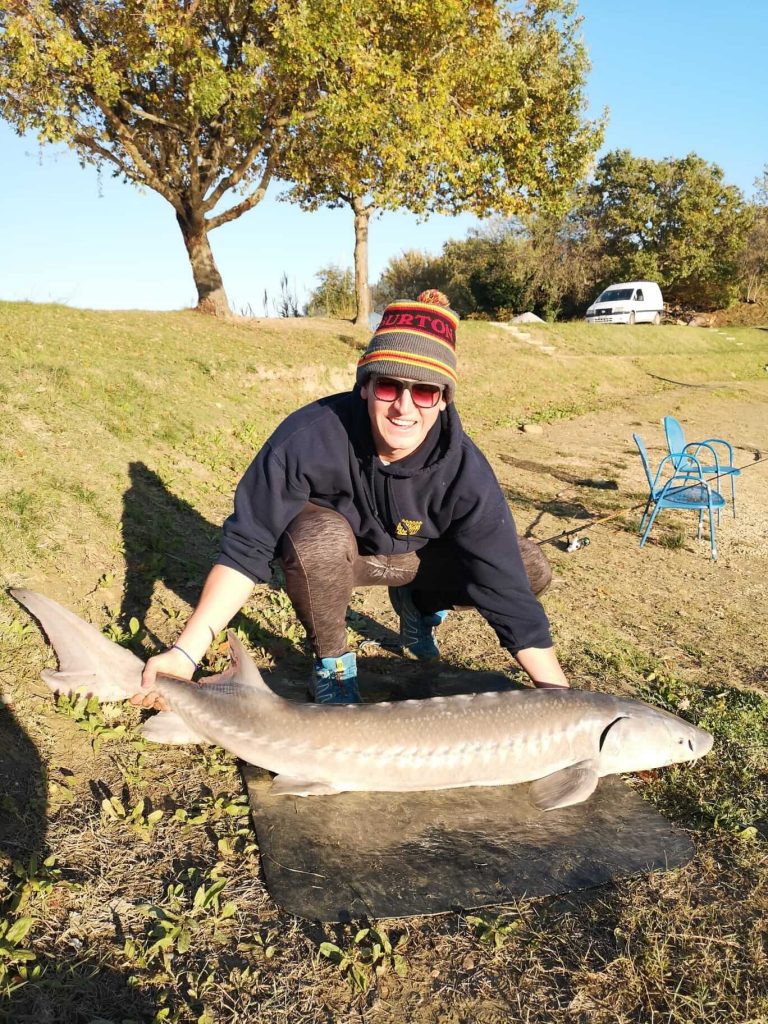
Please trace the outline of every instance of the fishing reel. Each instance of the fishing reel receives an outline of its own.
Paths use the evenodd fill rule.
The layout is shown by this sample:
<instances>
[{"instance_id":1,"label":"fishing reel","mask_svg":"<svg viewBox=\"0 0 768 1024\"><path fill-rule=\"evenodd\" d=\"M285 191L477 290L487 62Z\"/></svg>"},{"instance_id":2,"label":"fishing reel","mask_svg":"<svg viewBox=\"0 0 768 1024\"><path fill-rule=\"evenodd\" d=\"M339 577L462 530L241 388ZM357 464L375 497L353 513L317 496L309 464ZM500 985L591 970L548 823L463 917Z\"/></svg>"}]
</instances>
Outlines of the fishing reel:
<instances>
[{"instance_id":1,"label":"fishing reel","mask_svg":"<svg viewBox=\"0 0 768 1024\"><path fill-rule=\"evenodd\" d=\"M570 553L578 550L589 545L591 540L587 537L581 537L577 534L567 543L566 551Z\"/></svg>"}]
</instances>

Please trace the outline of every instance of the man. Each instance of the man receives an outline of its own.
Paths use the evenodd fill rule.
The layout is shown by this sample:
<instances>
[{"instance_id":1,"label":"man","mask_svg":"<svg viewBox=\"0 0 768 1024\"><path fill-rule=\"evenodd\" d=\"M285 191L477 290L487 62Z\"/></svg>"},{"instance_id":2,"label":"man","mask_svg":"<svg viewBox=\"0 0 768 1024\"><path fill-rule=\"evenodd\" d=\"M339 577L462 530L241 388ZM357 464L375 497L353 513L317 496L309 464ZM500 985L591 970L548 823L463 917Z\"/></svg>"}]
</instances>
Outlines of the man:
<instances>
[{"instance_id":1,"label":"man","mask_svg":"<svg viewBox=\"0 0 768 1024\"><path fill-rule=\"evenodd\" d=\"M247 602L255 582L270 580L270 561L279 554L288 592L315 653L310 690L317 702L359 703L356 656L347 646L345 614L355 586L387 585L400 621L400 637L404 652L427 662L439 657L435 630L452 606L475 606L537 686L568 686L553 649L547 618L532 589L540 592L550 579L549 566L537 546L519 540L503 493L486 459L464 433L453 403L456 385L456 316L441 293L431 290L413 300L390 303L358 366L355 389L313 403L288 416L259 452L237 487L233 513L224 524L221 553L205 584L199 603L174 647L148 660L142 684L146 691L133 700L148 707L158 702L151 686L157 671L190 679L211 640Z\"/></svg>"}]
</instances>

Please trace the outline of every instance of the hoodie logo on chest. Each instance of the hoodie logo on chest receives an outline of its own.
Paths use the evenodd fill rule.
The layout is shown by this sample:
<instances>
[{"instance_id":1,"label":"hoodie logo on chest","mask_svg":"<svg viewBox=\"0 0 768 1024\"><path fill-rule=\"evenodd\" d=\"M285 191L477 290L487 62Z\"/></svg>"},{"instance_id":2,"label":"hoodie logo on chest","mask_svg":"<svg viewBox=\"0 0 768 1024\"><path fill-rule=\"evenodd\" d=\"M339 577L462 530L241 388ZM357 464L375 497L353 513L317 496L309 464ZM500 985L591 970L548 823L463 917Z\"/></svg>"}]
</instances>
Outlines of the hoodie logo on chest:
<instances>
[{"instance_id":1,"label":"hoodie logo on chest","mask_svg":"<svg viewBox=\"0 0 768 1024\"><path fill-rule=\"evenodd\" d=\"M404 537L413 536L417 534L423 524L423 521L405 519L403 518L398 523L395 531L398 536Z\"/></svg>"}]
</instances>

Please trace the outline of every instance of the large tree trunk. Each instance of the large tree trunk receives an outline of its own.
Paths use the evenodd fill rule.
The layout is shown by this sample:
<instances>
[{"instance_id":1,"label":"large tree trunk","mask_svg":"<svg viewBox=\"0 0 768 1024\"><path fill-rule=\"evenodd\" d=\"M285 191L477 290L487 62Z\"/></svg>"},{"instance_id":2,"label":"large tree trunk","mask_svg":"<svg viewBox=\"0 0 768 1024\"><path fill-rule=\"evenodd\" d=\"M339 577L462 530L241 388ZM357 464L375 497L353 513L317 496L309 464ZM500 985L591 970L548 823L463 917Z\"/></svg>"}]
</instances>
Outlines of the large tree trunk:
<instances>
[{"instance_id":1,"label":"large tree trunk","mask_svg":"<svg viewBox=\"0 0 768 1024\"><path fill-rule=\"evenodd\" d=\"M354 321L355 326L369 327L370 299L368 280L368 224L371 211L365 207L363 199L355 197L352 202L352 206L354 213L355 239L354 257L355 279L356 315Z\"/></svg>"},{"instance_id":2,"label":"large tree trunk","mask_svg":"<svg viewBox=\"0 0 768 1024\"><path fill-rule=\"evenodd\" d=\"M181 230L189 258L198 296L197 310L210 315L221 316L229 316L231 312L222 279L217 268L209 242L205 222L197 221L191 223L177 214L177 221Z\"/></svg>"}]
</instances>

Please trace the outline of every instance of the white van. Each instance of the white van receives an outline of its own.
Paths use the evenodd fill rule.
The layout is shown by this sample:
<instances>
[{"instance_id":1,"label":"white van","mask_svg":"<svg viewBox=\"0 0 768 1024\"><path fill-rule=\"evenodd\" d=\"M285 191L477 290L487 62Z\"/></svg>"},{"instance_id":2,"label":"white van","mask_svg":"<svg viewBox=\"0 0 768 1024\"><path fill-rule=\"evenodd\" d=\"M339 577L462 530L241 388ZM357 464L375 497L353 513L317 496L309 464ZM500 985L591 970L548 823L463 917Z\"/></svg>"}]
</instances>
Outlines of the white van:
<instances>
[{"instance_id":1,"label":"white van","mask_svg":"<svg viewBox=\"0 0 768 1024\"><path fill-rule=\"evenodd\" d=\"M630 324L646 322L656 324L660 324L663 307L662 295L658 284L646 280L613 284L603 291L600 295L589 307L586 312L587 321L593 323L625 323Z\"/></svg>"}]
</instances>

